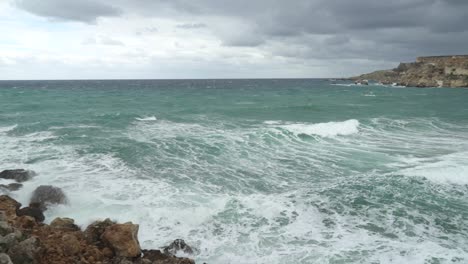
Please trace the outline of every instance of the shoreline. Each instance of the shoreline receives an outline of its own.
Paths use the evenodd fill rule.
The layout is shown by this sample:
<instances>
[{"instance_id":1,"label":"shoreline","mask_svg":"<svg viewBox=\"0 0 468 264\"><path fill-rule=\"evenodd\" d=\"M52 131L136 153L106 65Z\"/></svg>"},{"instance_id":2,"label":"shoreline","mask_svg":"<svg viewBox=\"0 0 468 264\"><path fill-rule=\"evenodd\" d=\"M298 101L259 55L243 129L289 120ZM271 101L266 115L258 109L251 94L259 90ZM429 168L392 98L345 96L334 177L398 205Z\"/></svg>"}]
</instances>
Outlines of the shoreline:
<instances>
[{"instance_id":1,"label":"shoreline","mask_svg":"<svg viewBox=\"0 0 468 264\"><path fill-rule=\"evenodd\" d=\"M24 206L20 203L6 194L0 195L0 263L13 264L33 263L42 264L76 263L117 264L196 264L193 259L175 256L180 254L187 255L192 255L197 251L188 245L181 239L176 239L169 245L156 249L141 249L138 237L139 225L131 222L118 223L109 219L94 221L86 227L79 227L72 218L62 217L57 217L48 224L44 224L45 218L44 213L50 205L67 204L68 200L64 192L59 188L48 185L40 185L32 194L29 206ZM17 190L22 187L22 183L35 176L35 172L23 170L5 170L0 173L0 179L12 180L16 182L6 185L0 185L4 193Z\"/></svg>"}]
</instances>

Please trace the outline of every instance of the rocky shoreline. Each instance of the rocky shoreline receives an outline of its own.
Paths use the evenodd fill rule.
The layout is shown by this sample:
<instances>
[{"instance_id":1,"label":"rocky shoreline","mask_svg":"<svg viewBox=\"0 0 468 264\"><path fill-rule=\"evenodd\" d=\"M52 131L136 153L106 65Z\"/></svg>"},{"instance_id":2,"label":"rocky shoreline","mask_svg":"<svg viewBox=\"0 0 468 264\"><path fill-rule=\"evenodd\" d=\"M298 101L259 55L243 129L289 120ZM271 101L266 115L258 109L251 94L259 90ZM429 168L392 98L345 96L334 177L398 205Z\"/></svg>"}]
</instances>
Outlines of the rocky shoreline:
<instances>
[{"instance_id":1,"label":"rocky shoreline","mask_svg":"<svg viewBox=\"0 0 468 264\"><path fill-rule=\"evenodd\" d=\"M417 58L416 62L406 63L402 63L396 68L388 70L382 70L349 78L352 80L359 83L366 80L371 80L386 84L411 87L468 87L468 55L457 55L455 56L442 56L420 57Z\"/></svg>"},{"instance_id":2,"label":"rocky shoreline","mask_svg":"<svg viewBox=\"0 0 468 264\"><path fill-rule=\"evenodd\" d=\"M95 221L83 229L75 224L74 220L70 218L56 218L48 224L42 223L45 219L43 212L51 205L68 203L65 193L59 188L47 185L40 186L33 192L29 206L24 207L17 201L5 194L0 196L0 264L64 264L79 263L85 264L89 263L104 264L195 264L194 260L175 256L180 253L187 255L193 254L194 250L181 239L177 239L169 245L158 249L142 250L138 240L139 225L130 222L124 223L118 223L108 219ZM0 178L16 182L0 186L4 193L17 190L22 187L21 183L30 179L36 174L25 170L5 170L0 173Z\"/></svg>"}]
</instances>

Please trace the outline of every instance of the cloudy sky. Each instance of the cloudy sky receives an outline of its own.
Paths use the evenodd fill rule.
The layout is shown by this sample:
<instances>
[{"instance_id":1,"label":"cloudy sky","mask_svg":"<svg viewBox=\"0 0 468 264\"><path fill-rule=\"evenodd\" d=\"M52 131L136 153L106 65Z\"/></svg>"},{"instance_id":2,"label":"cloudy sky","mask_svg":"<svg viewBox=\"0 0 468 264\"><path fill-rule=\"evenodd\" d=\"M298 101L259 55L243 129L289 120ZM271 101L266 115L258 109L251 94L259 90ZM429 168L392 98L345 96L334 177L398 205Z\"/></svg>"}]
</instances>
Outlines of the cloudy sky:
<instances>
[{"instance_id":1,"label":"cloudy sky","mask_svg":"<svg viewBox=\"0 0 468 264\"><path fill-rule=\"evenodd\" d=\"M354 75L377 69L392 68L402 61L412 61L415 57L423 55L468 54L468 0L252 0L71 0L0 0L0 79L96 79L119 78L255 78L333 77Z\"/></svg>"}]
</instances>

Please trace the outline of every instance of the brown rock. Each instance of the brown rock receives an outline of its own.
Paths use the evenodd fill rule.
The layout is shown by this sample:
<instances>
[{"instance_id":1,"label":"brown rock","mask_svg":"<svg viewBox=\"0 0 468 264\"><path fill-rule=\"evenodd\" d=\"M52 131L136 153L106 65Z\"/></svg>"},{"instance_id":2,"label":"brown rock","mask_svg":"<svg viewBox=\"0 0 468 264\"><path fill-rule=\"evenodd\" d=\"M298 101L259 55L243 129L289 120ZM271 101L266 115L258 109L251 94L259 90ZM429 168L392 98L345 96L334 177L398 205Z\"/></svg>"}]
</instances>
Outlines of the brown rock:
<instances>
[{"instance_id":1,"label":"brown rock","mask_svg":"<svg viewBox=\"0 0 468 264\"><path fill-rule=\"evenodd\" d=\"M114 224L116 224L116 222L112 221L108 218L103 221L96 221L91 224L85 229L84 234L85 237L89 244L90 243L96 245L101 248L105 246L101 241L101 237L104 232L106 228Z\"/></svg>"},{"instance_id":2,"label":"brown rock","mask_svg":"<svg viewBox=\"0 0 468 264\"><path fill-rule=\"evenodd\" d=\"M15 224L18 227L22 229L33 229L37 224L36 220L33 217L25 215L24 216L20 216L16 219Z\"/></svg>"},{"instance_id":3,"label":"brown rock","mask_svg":"<svg viewBox=\"0 0 468 264\"><path fill-rule=\"evenodd\" d=\"M5 214L7 219L10 220L16 218L16 210L20 208L21 207L21 203L17 202L17 201L6 195L1 195L0 198L0 211L3 211Z\"/></svg>"},{"instance_id":4,"label":"brown rock","mask_svg":"<svg viewBox=\"0 0 468 264\"><path fill-rule=\"evenodd\" d=\"M103 257L104 256L108 258L112 258L114 255L114 253L110 248L106 247L102 250Z\"/></svg>"},{"instance_id":5,"label":"brown rock","mask_svg":"<svg viewBox=\"0 0 468 264\"><path fill-rule=\"evenodd\" d=\"M130 222L123 224L115 224L106 228L102 236L103 241L105 241L115 252L116 256L123 257L136 257L140 256L141 252L139 242L137 237L138 233L139 226Z\"/></svg>"},{"instance_id":6,"label":"brown rock","mask_svg":"<svg viewBox=\"0 0 468 264\"><path fill-rule=\"evenodd\" d=\"M54 219L50 224L51 227L59 229L66 229L76 231L80 230L80 228L76 225L74 223L74 219L64 217L62 218L58 217Z\"/></svg>"},{"instance_id":7,"label":"brown rock","mask_svg":"<svg viewBox=\"0 0 468 264\"><path fill-rule=\"evenodd\" d=\"M62 246L64 254L70 256L75 255L79 253L81 249L79 240L74 235L70 234L66 234L62 236Z\"/></svg>"}]
</instances>

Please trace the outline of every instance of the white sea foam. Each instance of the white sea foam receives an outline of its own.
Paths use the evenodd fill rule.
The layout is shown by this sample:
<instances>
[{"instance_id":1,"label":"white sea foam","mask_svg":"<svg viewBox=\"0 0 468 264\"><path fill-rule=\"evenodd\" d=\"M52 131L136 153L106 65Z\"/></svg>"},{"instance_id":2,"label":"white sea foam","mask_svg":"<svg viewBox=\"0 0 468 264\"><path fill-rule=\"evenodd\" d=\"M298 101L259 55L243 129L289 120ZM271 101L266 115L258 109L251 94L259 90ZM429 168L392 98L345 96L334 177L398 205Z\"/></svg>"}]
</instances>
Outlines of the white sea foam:
<instances>
[{"instance_id":1,"label":"white sea foam","mask_svg":"<svg viewBox=\"0 0 468 264\"><path fill-rule=\"evenodd\" d=\"M429 159L411 159L407 160L407 165L409 167L396 172L396 174L401 174L407 176L412 176L423 177L434 182L439 183L459 184L464 185L468 184L468 152L460 152L446 155Z\"/></svg>"},{"instance_id":2,"label":"white sea foam","mask_svg":"<svg viewBox=\"0 0 468 264\"><path fill-rule=\"evenodd\" d=\"M304 124L304 123L284 125L281 127L297 135L305 134L306 135L317 135L323 137L327 137L344 136L354 134L359 132L359 121L355 119L351 119L346 121L340 122L331 122L311 124Z\"/></svg>"},{"instance_id":3,"label":"white sea foam","mask_svg":"<svg viewBox=\"0 0 468 264\"><path fill-rule=\"evenodd\" d=\"M436 235L428 237L426 231L435 234L433 230L415 227L416 236L412 237L399 234L399 239L391 238L357 227L373 220L389 231L398 231L395 223L400 223L404 217L392 219L392 208L382 203L382 214L376 215L369 209L366 216L321 212L311 203L322 203L324 208L330 209L330 203L323 193L329 185L319 175L333 181L335 173L353 177L353 172L347 167L342 167L334 161L347 158L352 164L365 160L361 155L350 155L360 148L373 157L385 148L415 149L419 146L432 146L435 139L451 148L453 143L441 139L419 134L406 127L413 123L380 119L370 125L360 124L358 120L351 119L346 121L311 124L287 124L281 121L268 121L256 128L223 129L215 126L164 121L154 122L133 122L127 129L128 137L157 150L148 155L141 154L142 163L136 168L112 153L102 154L85 153L78 146L55 144L44 139L55 134L39 132L22 136L0 135L0 143L4 151L0 152L0 159L6 167L18 167L35 170L39 174L33 180L25 182L23 188L12 195L26 205L33 189L42 184L53 184L63 189L70 198L70 204L51 208L46 212L47 222L58 216L74 218L79 225L85 226L94 220L109 217L121 222L131 221L140 224L139 239L143 248L158 248L177 238L182 238L200 250L200 254L193 257L200 263L328 263L331 259L345 263L423 263L433 257L450 259L467 256L466 246L460 249L448 240L439 240ZM422 158L406 156L408 161L393 161L403 175L428 177L428 171L443 172L443 168L463 166L467 152L436 157ZM363 130L366 134L350 143L324 144L320 142L304 142L284 134L284 129L293 133L331 137L354 134ZM266 192L255 190L255 184L271 189ZM340 197L344 208L351 206L346 197ZM412 216L424 213L405 208ZM441 170L426 166L434 161ZM334 222L333 228L328 227L323 223L330 220ZM207 154L207 149L222 150ZM429 213L422 216L433 222ZM283 131L277 136L273 131ZM411 222L404 225L411 229ZM445 130L435 131L442 135Z\"/></svg>"},{"instance_id":4,"label":"white sea foam","mask_svg":"<svg viewBox=\"0 0 468 264\"><path fill-rule=\"evenodd\" d=\"M154 116L144 116L146 117L136 118L136 120L141 121L155 121L158 119Z\"/></svg>"},{"instance_id":5,"label":"white sea foam","mask_svg":"<svg viewBox=\"0 0 468 264\"><path fill-rule=\"evenodd\" d=\"M265 123L263 124L272 125L277 125L282 123L281 121L273 120L268 120L263 122Z\"/></svg>"},{"instance_id":6,"label":"white sea foam","mask_svg":"<svg viewBox=\"0 0 468 264\"><path fill-rule=\"evenodd\" d=\"M8 132L14 130L17 126L17 124L15 124L15 125L3 127L0 127L0 133L3 133Z\"/></svg>"}]
</instances>

